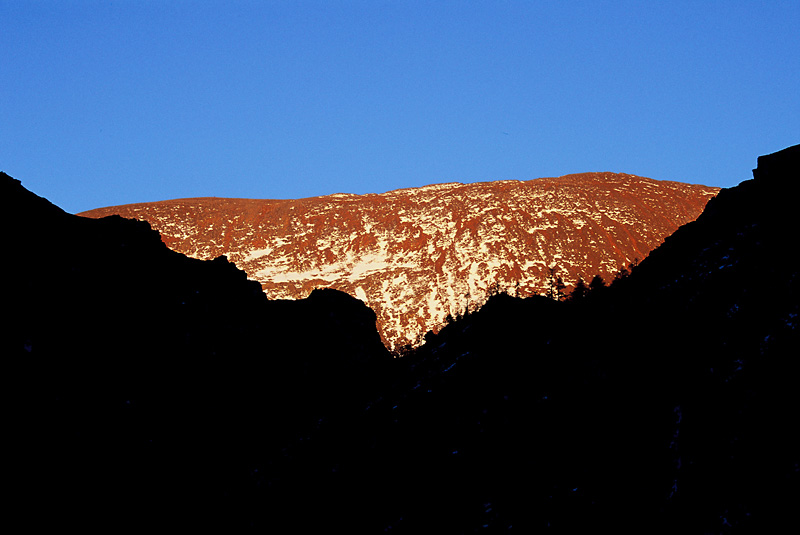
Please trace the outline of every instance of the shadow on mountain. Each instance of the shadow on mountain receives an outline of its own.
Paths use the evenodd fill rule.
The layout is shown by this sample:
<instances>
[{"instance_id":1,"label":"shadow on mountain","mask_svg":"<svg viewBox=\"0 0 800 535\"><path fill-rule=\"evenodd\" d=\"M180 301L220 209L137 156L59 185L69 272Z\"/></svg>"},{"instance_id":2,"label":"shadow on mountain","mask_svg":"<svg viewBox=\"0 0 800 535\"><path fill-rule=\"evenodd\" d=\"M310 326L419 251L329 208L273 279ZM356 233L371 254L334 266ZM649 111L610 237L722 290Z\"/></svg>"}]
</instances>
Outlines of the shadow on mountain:
<instances>
[{"instance_id":1,"label":"shadow on mountain","mask_svg":"<svg viewBox=\"0 0 800 535\"><path fill-rule=\"evenodd\" d=\"M786 257L799 231L793 212L800 176L800 146L759 158L753 179L718 194L698 220L682 227L628 276L602 292L571 302L496 295L481 309L428 336L425 345L401 359L390 360L377 335L374 314L356 300L334 291L315 292L305 301L271 302L224 258L202 263L168 251L145 223L113 218L86 220L65 214L3 175L3 225L8 245L4 297L13 316L3 341L12 380L10 436L18 509L36 525L98 528L159 525L263 529L283 533L341 529L351 533L590 532L765 533L793 523L800 486L800 444L795 433L798 405L798 266Z\"/></svg>"}]
</instances>

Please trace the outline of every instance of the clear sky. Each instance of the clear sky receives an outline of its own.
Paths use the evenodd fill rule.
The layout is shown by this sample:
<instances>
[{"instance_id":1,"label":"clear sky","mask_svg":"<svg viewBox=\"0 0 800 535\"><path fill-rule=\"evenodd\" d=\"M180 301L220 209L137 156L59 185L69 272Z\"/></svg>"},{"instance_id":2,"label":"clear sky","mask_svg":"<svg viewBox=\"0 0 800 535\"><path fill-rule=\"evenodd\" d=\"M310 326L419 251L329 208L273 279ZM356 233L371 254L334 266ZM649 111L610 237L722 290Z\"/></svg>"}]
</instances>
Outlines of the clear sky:
<instances>
[{"instance_id":1,"label":"clear sky","mask_svg":"<svg viewBox=\"0 0 800 535\"><path fill-rule=\"evenodd\" d=\"M64 1L0 0L0 169L71 213L111 205L200 196L263 198L296 198L342 192L373 193L434 183L536 178L588 171L624 172L653 178L727 187L749 178L757 157L800 142L800 1L494 1L203 1L165 0Z\"/></svg>"}]
</instances>

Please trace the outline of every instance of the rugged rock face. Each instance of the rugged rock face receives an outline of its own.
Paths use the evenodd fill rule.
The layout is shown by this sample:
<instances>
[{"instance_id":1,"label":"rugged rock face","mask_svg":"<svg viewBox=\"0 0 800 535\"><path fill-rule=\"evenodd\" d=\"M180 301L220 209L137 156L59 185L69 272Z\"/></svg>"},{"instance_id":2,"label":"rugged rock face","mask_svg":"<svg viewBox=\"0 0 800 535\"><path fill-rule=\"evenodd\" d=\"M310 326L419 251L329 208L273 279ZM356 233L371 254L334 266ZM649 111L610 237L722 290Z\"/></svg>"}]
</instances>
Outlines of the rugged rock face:
<instances>
[{"instance_id":1,"label":"rugged rock face","mask_svg":"<svg viewBox=\"0 0 800 535\"><path fill-rule=\"evenodd\" d=\"M375 310L382 339L392 349L419 344L427 330L437 331L449 317L479 308L492 293L505 292L522 297L544 293L552 265L567 284L599 274L607 280L622 266L643 258L681 225L695 219L718 188L655 180L626 174L588 173L526 181L502 181L471 184L450 183L367 195L342 194L295 200L264 200L209 198L186 199L103 208L79 214L94 218L114 214L148 221L171 249L205 260L224 255L258 282L270 298L305 298L314 288L335 288L357 297Z\"/></svg>"}]
</instances>

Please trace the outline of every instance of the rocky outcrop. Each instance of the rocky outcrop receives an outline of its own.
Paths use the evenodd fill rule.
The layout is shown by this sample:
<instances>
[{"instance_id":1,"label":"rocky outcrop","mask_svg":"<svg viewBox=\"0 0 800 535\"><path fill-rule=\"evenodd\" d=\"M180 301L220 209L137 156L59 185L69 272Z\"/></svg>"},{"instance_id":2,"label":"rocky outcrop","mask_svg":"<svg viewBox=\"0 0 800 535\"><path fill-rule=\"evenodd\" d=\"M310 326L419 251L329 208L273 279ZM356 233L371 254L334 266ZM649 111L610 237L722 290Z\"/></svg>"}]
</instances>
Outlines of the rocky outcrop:
<instances>
[{"instance_id":1,"label":"rocky outcrop","mask_svg":"<svg viewBox=\"0 0 800 535\"><path fill-rule=\"evenodd\" d=\"M524 181L502 181L471 184L450 183L367 195L342 194L287 201L213 198L186 199L103 208L80 214L91 218L115 214L148 221L171 249L203 260L224 255L260 284L270 298L304 298L315 288L335 288L356 297L375 310L382 339L392 349L419 344L427 331L437 331L448 319L479 308L492 293L505 292L522 297L544 293L552 266L567 284L598 274L608 280L623 266L643 258L681 225L696 218L718 188L655 180L626 174L589 173Z\"/></svg>"}]
</instances>

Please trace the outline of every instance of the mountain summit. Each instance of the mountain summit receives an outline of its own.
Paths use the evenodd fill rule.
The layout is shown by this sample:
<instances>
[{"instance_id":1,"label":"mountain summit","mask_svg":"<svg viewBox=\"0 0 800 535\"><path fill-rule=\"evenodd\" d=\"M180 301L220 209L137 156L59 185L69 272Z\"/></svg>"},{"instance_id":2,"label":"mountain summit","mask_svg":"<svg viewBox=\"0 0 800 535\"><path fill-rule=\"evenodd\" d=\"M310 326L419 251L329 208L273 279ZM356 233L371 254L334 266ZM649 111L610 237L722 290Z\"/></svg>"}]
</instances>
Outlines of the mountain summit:
<instances>
[{"instance_id":1,"label":"mountain summit","mask_svg":"<svg viewBox=\"0 0 800 535\"><path fill-rule=\"evenodd\" d=\"M552 267L567 284L598 274L609 280L621 267L644 257L680 226L695 219L719 188L650 179L627 174L586 173L523 181L499 181L468 184L450 183L364 195L341 194L294 200L265 200L210 198L185 199L102 208L78 214L94 218L115 215L148 221L171 249L196 258L211 259L224 255L260 284L270 298L303 299L315 288L335 288L361 299L376 312L382 340L391 349L418 345L428 330L438 331L449 316L456 317L481 306L492 293L507 292L524 298L545 292Z\"/></svg>"}]
</instances>

